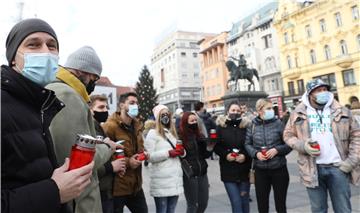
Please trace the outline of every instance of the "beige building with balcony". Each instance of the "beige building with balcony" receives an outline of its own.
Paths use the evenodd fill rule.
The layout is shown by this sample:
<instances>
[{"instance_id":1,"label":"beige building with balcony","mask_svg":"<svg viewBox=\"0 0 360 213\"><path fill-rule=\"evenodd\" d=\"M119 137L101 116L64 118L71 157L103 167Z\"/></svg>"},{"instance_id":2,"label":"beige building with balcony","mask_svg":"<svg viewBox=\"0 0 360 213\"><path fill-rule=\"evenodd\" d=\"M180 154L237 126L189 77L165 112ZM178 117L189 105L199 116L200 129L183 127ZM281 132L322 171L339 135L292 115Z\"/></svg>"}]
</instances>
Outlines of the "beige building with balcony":
<instances>
[{"instance_id":1,"label":"beige building with balcony","mask_svg":"<svg viewBox=\"0 0 360 213\"><path fill-rule=\"evenodd\" d=\"M201 69L200 73L202 84L202 99L204 102L209 113L214 111L219 112L224 110L224 103L221 97L224 96L227 89L227 81L229 77L228 71L225 65L227 58L227 50L226 41L228 34L227 32L224 32L212 37L205 38L199 41L200 45L200 59Z\"/></svg>"},{"instance_id":2,"label":"beige building with balcony","mask_svg":"<svg viewBox=\"0 0 360 213\"><path fill-rule=\"evenodd\" d=\"M306 81L316 78L320 78L331 85L331 90L342 105L349 103L349 98L353 96L360 98L360 32L359 1L355 0L318 0L311 3L307 2L299 3L294 0L280 0L278 10L274 18L274 26L277 30L279 41L281 66L284 89L284 101L287 106L291 106L301 97L305 90Z\"/></svg>"}]
</instances>

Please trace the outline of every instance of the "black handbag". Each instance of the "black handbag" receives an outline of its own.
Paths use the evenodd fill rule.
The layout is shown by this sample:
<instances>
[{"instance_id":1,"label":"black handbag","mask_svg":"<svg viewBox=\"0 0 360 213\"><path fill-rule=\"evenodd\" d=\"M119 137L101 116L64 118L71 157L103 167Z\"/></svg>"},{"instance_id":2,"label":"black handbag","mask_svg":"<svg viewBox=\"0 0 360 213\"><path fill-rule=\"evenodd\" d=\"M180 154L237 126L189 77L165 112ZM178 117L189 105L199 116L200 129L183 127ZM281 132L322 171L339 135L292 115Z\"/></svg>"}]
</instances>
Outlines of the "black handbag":
<instances>
[{"instance_id":1,"label":"black handbag","mask_svg":"<svg viewBox=\"0 0 360 213\"><path fill-rule=\"evenodd\" d=\"M184 158L181 158L179 155L179 157L181 164L182 169L184 174L189 178L194 176L194 172L192 167L190 163ZM172 144L170 140L166 137L167 142L170 144L173 149L175 149L174 145Z\"/></svg>"}]
</instances>

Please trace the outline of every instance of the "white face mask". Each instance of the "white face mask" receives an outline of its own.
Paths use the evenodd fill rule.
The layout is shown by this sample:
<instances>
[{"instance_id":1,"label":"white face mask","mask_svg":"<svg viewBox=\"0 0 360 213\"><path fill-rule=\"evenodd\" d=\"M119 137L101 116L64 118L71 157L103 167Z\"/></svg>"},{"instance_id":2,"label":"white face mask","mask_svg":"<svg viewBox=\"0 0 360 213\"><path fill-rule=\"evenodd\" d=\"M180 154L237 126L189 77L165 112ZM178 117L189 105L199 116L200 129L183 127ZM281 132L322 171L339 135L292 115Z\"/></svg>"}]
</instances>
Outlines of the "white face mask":
<instances>
[{"instance_id":1,"label":"white face mask","mask_svg":"<svg viewBox=\"0 0 360 213\"><path fill-rule=\"evenodd\" d=\"M58 71L58 63L59 57L56 55L49 53L25 53L23 54L24 62L24 66L22 70L21 74L30 80L39 85L44 87L45 86L49 83L55 80L57 71ZM18 67L17 68L20 70Z\"/></svg>"},{"instance_id":2,"label":"white face mask","mask_svg":"<svg viewBox=\"0 0 360 213\"><path fill-rule=\"evenodd\" d=\"M131 118L135 118L138 114L138 105L136 104L131 104L130 106L129 104L129 109L127 113Z\"/></svg>"}]
</instances>

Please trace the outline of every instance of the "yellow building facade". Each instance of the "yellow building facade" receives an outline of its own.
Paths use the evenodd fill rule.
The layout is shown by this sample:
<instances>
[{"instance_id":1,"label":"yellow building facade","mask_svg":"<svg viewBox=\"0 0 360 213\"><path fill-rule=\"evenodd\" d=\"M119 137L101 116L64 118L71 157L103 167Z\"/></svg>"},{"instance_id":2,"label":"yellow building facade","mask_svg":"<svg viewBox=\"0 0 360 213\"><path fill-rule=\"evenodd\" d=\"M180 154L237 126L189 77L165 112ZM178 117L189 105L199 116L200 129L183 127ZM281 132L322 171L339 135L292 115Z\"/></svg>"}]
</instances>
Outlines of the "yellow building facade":
<instances>
[{"instance_id":1,"label":"yellow building facade","mask_svg":"<svg viewBox=\"0 0 360 213\"><path fill-rule=\"evenodd\" d=\"M201 69L200 73L202 84L202 99L205 104L208 111L221 111L224 107L224 103L221 97L224 96L227 89L227 82L229 75L225 63L227 59L227 50L226 41L228 34L227 32L224 32L212 37L208 37L200 41L200 51Z\"/></svg>"},{"instance_id":2,"label":"yellow building facade","mask_svg":"<svg viewBox=\"0 0 360 213\"><path fill-rule=\"evenodd\" d=\"M360 5L358 0L318 0L311 3L299 3L294 0L279 0L279 7L274 19L274 27L276 28L279 40L281 70L284 88L284 102L288 107L293 105L301 97L305 90L306 83L310 80L316 78L320 78L331 85L331 90L342 105L349 104L349 97L356 96L360 99L360 30L359 26L360 22L359 9Z\"/></svg>"}]
</instances>

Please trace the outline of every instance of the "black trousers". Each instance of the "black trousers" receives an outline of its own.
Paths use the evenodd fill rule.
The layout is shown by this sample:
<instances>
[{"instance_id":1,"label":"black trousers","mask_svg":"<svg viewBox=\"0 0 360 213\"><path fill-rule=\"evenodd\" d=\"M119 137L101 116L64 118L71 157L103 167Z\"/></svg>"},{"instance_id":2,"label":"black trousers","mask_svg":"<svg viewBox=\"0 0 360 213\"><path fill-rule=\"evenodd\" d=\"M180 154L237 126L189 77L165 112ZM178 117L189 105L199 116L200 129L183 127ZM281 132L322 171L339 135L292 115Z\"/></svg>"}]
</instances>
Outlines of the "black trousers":
<instances>
[{"instance_id":1,"label":"black trousers","mask_svg":"<svg viewBox=\"0 0 360 213\"><path fill-rule=\"evenodd\" d=\"M205 174L205 175L197 177L187 178L184 174L183 180L184 188L184 192L187 203L187 213L201 213L205 212L206 209L208 204L209 194L209 184L207 174Z\"/></svg>"},{"instance_id":2,"label":"black trousers","mask_svg":"<svg viewBox=\"0 0 360 213\"><path fill-rule=\"evenodd\" d=\"M114 199L114 212L117 213L123 213L123 209L125 205L132 213L147 213L148 211L148 209L144 193L142 189L140 191L133 195L119 196L115 196Z\"/></svg>"},{"instance_id":3,"label":"black trousers","mask_svg":"<svg viewBox=\"0 0 360 213\"><path fill-rule=\"evenodd\" d=\"M276 169L261 169L255 168L255 187L258 209L259 213L269 213L269 198L271 187L273 188L276 212L281 213L286 213L286 201L287 191L289 184L289 174L286 166Z\"/></svg>"}]
</instances>

